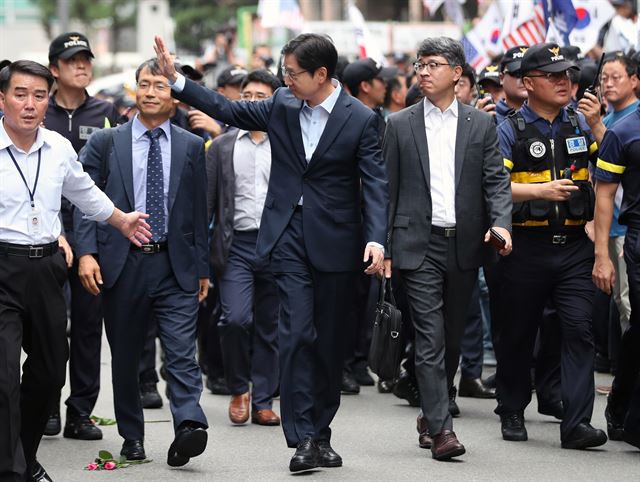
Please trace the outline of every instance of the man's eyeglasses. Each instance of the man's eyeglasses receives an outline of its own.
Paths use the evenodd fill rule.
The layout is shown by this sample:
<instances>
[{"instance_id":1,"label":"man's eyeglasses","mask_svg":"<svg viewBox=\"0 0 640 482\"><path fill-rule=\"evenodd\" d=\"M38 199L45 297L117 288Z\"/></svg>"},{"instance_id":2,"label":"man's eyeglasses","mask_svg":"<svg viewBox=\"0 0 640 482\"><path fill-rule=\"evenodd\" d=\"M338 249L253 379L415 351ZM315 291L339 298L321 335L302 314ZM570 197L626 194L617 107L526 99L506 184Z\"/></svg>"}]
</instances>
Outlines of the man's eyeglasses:
<instances>
[{"instance_id":1,"label":"man's eyeglasses","mask_svg":"<svg viewBox=\"0 0 640 482\"><path fill-rule=\"evenodd\" d=\"M296 81L298 76L306 72L308 72L308 70L301 70L297 72L287 69L283 67L282 72L283 78L288 77L293 81Z\"/></svg>"},{"instance_id":2,"label":"man's eyeglasses","mask_svg":"<svg viewBox=\"0 0 640 482\"><path fill-rule=\"evenodd\" d=\"M149 89L153 86L153 89L159 92L161 92L168 91L170 88L168 84L160 82L152 83L146 81L142 81L137 84L138 89L141 90L145 91Z\"/></svg>"},{"instance_id":3,"label":"man's eyeglasses","mask_svg":"<svg viewBox=\"0 0 640 482\"><path fill-rule=\"evenodd\" d=\"M425 63L418 61L413 64L414 69L416 73L422 73L425 69L429 72L432 72L442 66L448 66L452 65L448 63L443 63L432 61Z\"/></svg>"},{"instance_id":4,"label":"man's eyeglasses","mask_svg":"<svg viewBox=\"0 0 640 482\"><path fill-rule=\"evenodd\" d=\"M240 95L241 100L248 101L255 101L253 100L259 101L267 99L268 97L267 95L261 92L254 93L250 92L242 92Z\"/></svg>"},{"instance_id":5,"label":"man's eyeglasses","mask_svg":"<svg viewBox=\"0 0 640 482\"><path fill-rule=\"evenodd\" d=\"M539 78L544 78L548 81L552 82L556 82L568 79L569 77L569 70L558 72L547 72L540 74L528 74L524 77Z\"/></svg>"}]
</instances>

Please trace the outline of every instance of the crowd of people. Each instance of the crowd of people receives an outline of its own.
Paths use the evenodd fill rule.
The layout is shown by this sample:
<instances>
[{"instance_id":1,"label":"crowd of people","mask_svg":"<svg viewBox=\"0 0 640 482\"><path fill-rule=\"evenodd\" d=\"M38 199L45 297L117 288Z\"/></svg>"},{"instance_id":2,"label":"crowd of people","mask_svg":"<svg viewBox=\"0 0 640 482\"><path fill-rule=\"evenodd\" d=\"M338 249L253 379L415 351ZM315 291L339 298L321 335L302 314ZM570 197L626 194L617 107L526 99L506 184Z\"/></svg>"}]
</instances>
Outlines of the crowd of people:
<instances>
[{"instance_id":1,"label":"crowd of people","mask_svg":"<svg viewBox=\"0 0 640 482\"><path fill-rule=\"evenodd\" d=\"M100 357L103 322L110 347L115 416L126 460L145 460L143 410L162 407L158 373L164 378L176 435L167 452L167 465L181 467L206 450L208 421L199 401L203 390L229 397L228 417L231 423L282 426L287 446L295 450L288 467L293 472L344 464L332 446L331 424L343 395L357 395L364 384L421 408L417 420L418 444L439 461L461 456L467 450L453 430L453 419L460 414L456 396L495 399L503 440L527 441L524 413L535 389L538 412L561 420L560 438L563 449L588 449L615 439L640 448L640 368L635 351L640 345L640 199L637 161L640 143L638 54L607 51L600 61L584 57L577 49L549 43L511 48L478 74L467 64L461 42L444 37L424 39L412 64L402 58L386 67L369 58L347 62L326 35L302 34L285 44L275 73L266 61L249 70L237 64L219 66L215 89L206 88L203 72L181 63L158 36L155 40L156 57L143 62L136 71L135 98L117 97L115 103L88 95L93 55L87 36L71 31L51 41L48 67L24 59L5 63L0 71L0 179L0 350L8 362L0 365L0 416L8 429L0 431L0 480L52 481L36 457L42 435L100 441L103 431L90 420L100 391ZM390 278L403 319L405 349L399 378L374 380L367 362L381 277ZM595 397L594 370L615 373L612 387L596 387L608 395L606 432L590 425ZM63 429L60 405L68 359L69 388ZM482 378L483 364L496 365L495 375ZM21 372L21 347L27 355Z\"/></svg>"}]
</instances>

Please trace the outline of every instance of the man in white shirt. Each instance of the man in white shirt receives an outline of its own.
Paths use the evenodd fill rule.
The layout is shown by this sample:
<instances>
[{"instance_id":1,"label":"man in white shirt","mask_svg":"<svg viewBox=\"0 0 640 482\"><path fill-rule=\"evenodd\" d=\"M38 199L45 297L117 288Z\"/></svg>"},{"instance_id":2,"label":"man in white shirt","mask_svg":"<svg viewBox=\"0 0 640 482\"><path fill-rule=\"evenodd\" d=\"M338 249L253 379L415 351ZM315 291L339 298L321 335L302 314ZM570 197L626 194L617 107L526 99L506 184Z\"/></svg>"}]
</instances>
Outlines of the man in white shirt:
<instances>
[{"instance_id":1,"label":"man in white shirt","mask_svg":"<svg viewBox=\"0 0 640 482\"><path fill-rule=\"evenodd\" d=\"M415 67L424 101L389 117L383 149L390 184L390 202L385 270L385 276L391 276L391 267L398 269L403 280L415 328L415 368L420 391L424 425L429 428L420 436L420 447L431 448L433 459L444 460L464 454L466 450L455 435L449 410L449 390L455 373L447 373L445 366L456 366L460 351L460 340L464 330L472 290L477 280L478 268L491 258L490 226L505 240L499 254L506 255L511 251L510 227L512 206L509 179L498 150L495 124L488 114L456 101L454 89L462 75L465 58L460 42L442 37L426 39L420 46Z\"/></svg>"},{"instance_id":2,"label":"man in white shirt","mask_svg":"<svg viewBox=\"0 0 640 482\"><path fill-rule=\"evenodd\" d=\"M36 460L36 453L51 408L65 382L65 370L68 351L66 336L66 309L62 288L67 275L65 260L59 252L57 239L61 231L59 215L61 196L65 196L92 220L108 222L137 245L147 241L149 227L143 219L148 216L137 212L123 214L95 185L83 169L70 142L56 133L40 127L47 109L53 78L45 66L29 61L17 61L0 71L0 94L5 110L0 126L0 327L0 352L5 363L0 364L0 399L9 402L0 404L0 480L52 480ZM20 379L21 346L27 354Z\"/></svg>"}]
</instances>

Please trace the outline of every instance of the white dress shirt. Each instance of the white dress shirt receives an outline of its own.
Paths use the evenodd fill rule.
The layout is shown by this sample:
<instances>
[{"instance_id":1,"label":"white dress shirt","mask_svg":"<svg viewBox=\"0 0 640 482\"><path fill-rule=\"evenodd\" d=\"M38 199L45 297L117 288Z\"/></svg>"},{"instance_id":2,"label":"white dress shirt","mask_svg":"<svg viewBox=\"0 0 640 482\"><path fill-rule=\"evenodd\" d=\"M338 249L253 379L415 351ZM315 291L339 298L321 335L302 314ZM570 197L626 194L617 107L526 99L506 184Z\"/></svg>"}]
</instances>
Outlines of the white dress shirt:
<instances>
[{"instance_id":1,"label":"white dress shirt","mask_svg":"<svg viewBox=\"0 0 640 482\"><path fill-rule=\"evenodd\" d=\"M104 221L113 214L114 205L105 194L96 187L94 182L84 171L70 142L59 134L42 127L38 129L35 142L27 152L16 147L4 128L4 118L0 123L0 242L27 245L44 244L54 242L61 233L61 227L59 214L62 195L64 196L84 213L89 220ZM31 207L29 192L7 150L10 149L31 191L33 189L38 163L38 150L41 154L40 173L34 197L34 208ZM39 212L39 232L31 233L29 229L29 220L34 209Z\"/></svg>"},{"instance_id":2,"label":"white dress shirt","mask_svg":"<svg viewBox=\"0 0 640 482\"><path fill-rule=\"evenodd\" d=\"M149 137L145 135L148 130L136 115L132 123L132 172L134 192L134 198L135 210L146 214L147 167L148 159L148 153L151 141ZM159 126L165 135L160 135L158 139L161 151L163 170L164 209L165 217L165 230L168 230L169 219L168 212L168 196L170 180L171 158L171 132L170 121L168 120Z\"/></svg>"},{"instance_id":3,"label":"white dress shirt","mask_svg":"<svg viewBox=\"0 0 640 482\"><path fill-rule=\"evenodd\" d=\"M271 167L271 149L269 140L266 134L262 140L256 143L247 130L240 130L236 140L233 152L233 166L235 177L235 193L234 202L235 206L234 219L234 230L243 231L258 230L267 193Z\"/></svg>"},{"instance_id":4,"label":"white dress shirt","mask_svg":"<svg viewBox=\"0 0 640 482\"><path fill-rule=\"evenodd\" d=\"M455 149L457 133L458 103L455 98L450 106L442 112L439 108L435 106L425 97L424 104L425 128L428 146L430 177L430 185L432 205L432 225L442 227L452 227L456 225L455 204Z\"/></svg>"}]
</instances>

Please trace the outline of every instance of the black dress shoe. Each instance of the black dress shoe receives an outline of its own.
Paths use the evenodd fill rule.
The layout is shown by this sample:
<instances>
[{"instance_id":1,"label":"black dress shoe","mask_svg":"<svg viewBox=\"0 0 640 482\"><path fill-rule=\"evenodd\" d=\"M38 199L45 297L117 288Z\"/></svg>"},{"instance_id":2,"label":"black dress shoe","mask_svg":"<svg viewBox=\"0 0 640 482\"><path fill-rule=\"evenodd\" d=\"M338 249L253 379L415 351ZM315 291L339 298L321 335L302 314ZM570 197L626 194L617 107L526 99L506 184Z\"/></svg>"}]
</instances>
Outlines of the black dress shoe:
<instances>
[{"instance_id":1,"label":"black dress shoe","mask_svg":"<svg viewBox=\"0 0 640 482\"><path fill-rule=\"evenodd\" d=\"M62 430L61 423L61 418L59 412L50 415L45 426L44 435L50 436L54 436L59 434Z\"/></svg>"},{"instance_id":2,"label":"black dress shoe","mask_svg":"<svg viewBox=\"0 0 640 482\"><path fill-rule=\"evenodd\" d=\"M407 400L410 406L415 407L420 407L420 395L417 381L406 372L403 372L400 376L393 389L393 393L396 397Z\"/></svg>"},{"instance_id":3,"label":"black dress shoe","mask_svg":"<svg viewBox=\"0 0 640 482\"><path fill-rule=\"evenodd\" d=\"M604 431L596 429L586 422L582 422L575 427L572 431L561 443L562 448L571 449L583 449L600 446L606 443L607 437Z\"/></svg>"},{"instance_id":4,"label":"black dress shoe","mask_svg":"<svg viewBox=\"0 0 640 482\"><path fill-rule=\"evenodd\" d=\"M496 374L494 373L485 379L483 381L484 386L495 390L496 388Z\"/></svg>"},{"instance_id":5,"label":"black dress shoe","mask_svg":"<svg viewBox=\"0 0 640 482\"><path fill-rule=\"evenodd\" d=\"M387 380L378 380L377 384L377 388L378 392L383 394L392 393L395 384L393 381Z\"/></svg>"},{"instance_id":6,"label":"black dress shoe","mask_svg":"<svg viewBox=\"0 0 640 482\"><path fill-rule=\"evenodd\" d=\"M372 386L376 384L374 380L369 373L366 365L359 365L353 369L353 376L356 382L361 386Z\"/></svg>"},{"instance_id":7,"label":"black dress shoe","mask_svg":"<svg viewBox=\"0 0 640 482\"><path fill-rule=\"evenodd\" d=\"M148 409L155 409L163 407L163 401L157 389L157 384L154 382L149 382L140 384L140 396L143 408Z\"/></svg>"},{"instance_id":8,"label":"black dress shoe","mask_svg":"<svg viewBox=\"0 0 640 482\"><path fill-rule=\"evenodd\" d=\"M625 430L622 435L622 440L627 443L639 449L640 449L640 433L637 434L629 432L628 430Z\"/></svg>"},{"instance_id":9,"label":"black dress shoe","mask_svg":"<svg viewBox=\"0 0 640 482\"><path fill-rule=\"evenodd\" d=\"M515 412L513 413L500 415L501 423L501 430L503 439L509 441L528 441L528 435L525 425L523 413L519 412Z\"/></svg>"},{"instance_id":10,"label":"black dress shoe","mask_svg":"<svg viewBox=\"0 0 640 482\"><path fill-rule=\"evenodd\" d=\"M457 390L455 386L454 386L450 388L449 393L449 403L448 410L451 416L454 418L458 417L460 414L460 410L457 404L456 399Z\"/></svg>"},{"instance_id":11,"label":"black dress shoe","mask_svg":"<svg viewBox=\"0 0 640 482\"><path fill-rule=\"evenodd\" d=\"M622 441L624 433L624 418L619 418L616 414L609 397L607 405L605 409L605 417L607 424L607 433L610 440L617 441Z\"/></svg>"},{"instance_id":12,"label":"black dress shoe","mask_svg":"<svg viewBox=\"0 0 640 482\"><path fill-rule=\"evenodd\" d=\"M66 421L63 436L67 438L82 440L101 440L103 436L101 429L94 424L87 415L82 415L68 409L67 412Z\"/></svg>"},{"instance_id":13,"label":"black dress shoe","mask_svg":"<svg viewBox=\"0 0 640 482\"><path fill-rule=\"evenodd\" d=\"M545 415L552 416L559 420L563 420L564 414L564 410L562 401L558 400L557 401L547 402L538 402L538 413Z\"/></svg>"},{"instance_id":14,"label":"black dress shoe","mask_svg":"<svg viewBox=\"0 0 640 482\"><path fill-rule=\"evenodd\" d=\"M321 467L341 467L343 463L340 455L335 452L328 441L324 440L318 440L317 443L319 451L319 458L318 465Z\"/></svg>"},{"instance_id":15,"label":"black dress shoe","mask_svg":"<svg viewBox=\"0 0 640 482\"><path fill-rule=\"evenodd\" d=\"M212 394L221 395L232 395L228 387L226 380L222 377L212 378L214 377L207 377L206 386Z\"/></svg>"},{"instance_id":16,"label":"black dress shoe","mask_svg":"<svg viewBox=\"0 0 640 482\"><path fill-rule=\"evenodd\" d=\"M471 379L465 378L461 378L459 384L459 397L469 397L474 398L491 399L496 397L495 390L485 386L481 378Z\"/></svg>"},{"instance_id":17,"label":"black dress shoe","mask_svg":"<svg viewBox=\"0 0 640 482\"><path fill-rule=\"evenodd\" d=\"M47 473L40 463L36 461L33 468L31 479L32 482L53 482L53 480Z\"/></svg>"},{"instance_id":18,"label":"black dress shoe","mask_svg":"<svg viewBox=\"0 0 640 482\"><path fill-rule=\"evenodd\" d=\"M349 395L354 395L360 393L360 387L356 380L349 372L343 371L341 389L342 394Z\"/></svg>"},{"instance_id":19,"label":"black dress shoe","mask_svg":"<svg viewBox=\"0 0 640 482\"><path fill-rule=\"evenodd\" d=\"M203 453L206 447L208 439L208 435L205 429L201 426L188 422L180 425L176 433L175 438L170 447L168 452L167 463L169 466L176 467L182 466L189 462L190 458L197 456Z\"/></svg>"},{"instance_id":20,"label":"black dress shoe","mask_svg":"<svg viewBox=\"0 0 640 482\"><path fill-rule=\"evenodd\" d=\"M142 439L136 439L134 440L124 440L120 454L128 460L144 460L146 456Z\"/></svg>"},{"instance_id":21,"label":"black dress shoe","mask_svg":"<svg viewBox=\"0 0 640 482\"><path fill-rule=\"evenodd\" d=\"M319 448L316 442L311 438L306 438L297 445L296 451L290 461L289 468L290 472L296 472L313 469L319 467L319 459L320 457Z\"/></svg>"}]
</instances>

